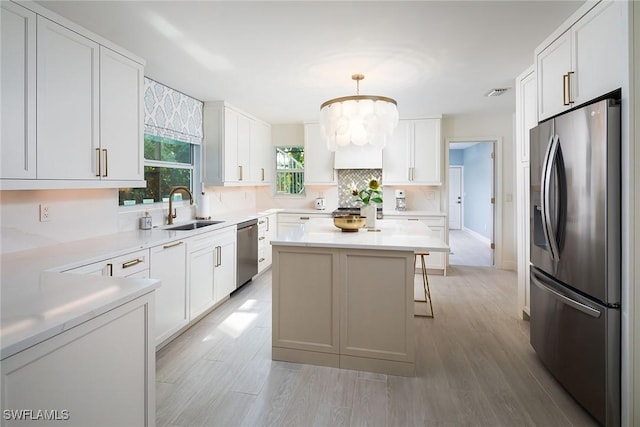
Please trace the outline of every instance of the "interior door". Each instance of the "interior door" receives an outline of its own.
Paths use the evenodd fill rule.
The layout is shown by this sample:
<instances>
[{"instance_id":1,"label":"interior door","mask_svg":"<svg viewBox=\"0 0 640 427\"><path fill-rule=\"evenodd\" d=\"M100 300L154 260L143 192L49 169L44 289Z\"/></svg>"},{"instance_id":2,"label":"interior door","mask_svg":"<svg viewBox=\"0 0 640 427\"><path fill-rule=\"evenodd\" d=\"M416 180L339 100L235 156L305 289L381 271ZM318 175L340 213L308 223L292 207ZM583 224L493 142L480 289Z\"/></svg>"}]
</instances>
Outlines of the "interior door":
<instances>
[{"instance_id":1,"label":"interior door","mask_svg":"<svg viewBox=\"0 0 640 427\"><path fill-rule=\"evenodd\" d=\"M461 166L449 166L449 229L453 229L458 230L462 228L462 195L463 191L462 186L462 172L463 170Z\"/></svg>"}]
</instances>

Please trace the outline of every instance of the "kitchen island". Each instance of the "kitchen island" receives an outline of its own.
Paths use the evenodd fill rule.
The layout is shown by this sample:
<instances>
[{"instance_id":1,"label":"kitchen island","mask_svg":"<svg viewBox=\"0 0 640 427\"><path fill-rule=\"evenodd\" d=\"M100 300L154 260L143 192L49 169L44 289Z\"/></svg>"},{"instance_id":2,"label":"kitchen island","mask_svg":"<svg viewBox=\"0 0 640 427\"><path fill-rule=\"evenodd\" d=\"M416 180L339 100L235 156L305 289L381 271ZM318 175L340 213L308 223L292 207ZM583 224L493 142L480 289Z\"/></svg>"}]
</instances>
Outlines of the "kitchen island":
<instances>
[{"instance_id":1,"label":"kitchen island","mask_svg":"<svg viewBox=\"0 0 640 427\"><path fill-rule=\"evenodd\" d=\"M271 241L273 250L272 279L273 283L272 358L278 360L408 376L415 374L414 335L414 309L415 251L443 252L448 250L446 243L431 236L429 228L419 221L378 220L376 230L361 229L357 232L343 232L334 226L332 219L313 219L295 229L281 234Z\"/></svg>"}]
</instances>

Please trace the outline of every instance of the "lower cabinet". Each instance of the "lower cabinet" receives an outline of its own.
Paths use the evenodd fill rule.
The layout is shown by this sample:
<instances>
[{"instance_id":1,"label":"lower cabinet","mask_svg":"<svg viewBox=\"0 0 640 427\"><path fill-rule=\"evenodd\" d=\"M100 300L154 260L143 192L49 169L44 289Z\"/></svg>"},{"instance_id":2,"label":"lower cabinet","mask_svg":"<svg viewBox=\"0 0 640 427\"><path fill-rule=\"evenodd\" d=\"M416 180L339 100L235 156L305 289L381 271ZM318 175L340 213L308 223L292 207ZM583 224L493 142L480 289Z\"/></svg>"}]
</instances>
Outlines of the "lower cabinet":
<instances>
[{"instance_id":1,"label":"lower cabinet","mask_svg":"<svg viewBox=\"0 0 640 427\"><path fill-rule=\"evenodd\" d=\"M237 265L237 236L235 227L216 236L216 261L214 265L214 302L216 303L226 298L236 289Z\"/></svg>"},{"instance_id":2,"label":"lower cabinet","mask_svg":"<svg viewBox=\"0 0 640 427\"><path fill-rule=\"evenodd\" d=\"M276 237L277 233L277 215L275 213L258 218L258 273L262 272L271 266L272 262L272 251L270 243L272 239Z\"/></svg>"},{"instance_id":3,"label":"lower cabinet","mask_svg":"<svg viewBox=\"0 0 640 427\"><path fill-rule=\"evenodd\" d=\"M236 229L232 227L188 239L187 243L188 257L188 266L187 273L189 288L189 321L192 321L210 309L217 303L225 299L236 288L236 246L237 242Z\"/></svg>"},{"instance_id":4,"label":"lower cabinet","mask_svg":"<svg viewBox=\"0 0 640 427\"><path fill-rule=\"evenodd\" d=\"M156 346L161 344L189 323L189 314L187 308L186 275L186 247L185 240L180 240L150 248L150 277L161 280L161 286L156 291L156 322L155 326L156 336Z\"/></svg>"},{"instance_id":5,"label":"lower cabinet","mask_svg":"<svg viewBox=\"0 0 640 427\"><path fill-rule=\"evenodd\" d=\"M3 416L2 426L45 425L59 424L66 426L155 426L155 359L154 338L149 332L149 323L153 322L154 296L151 292L33 346L3 360L1 366L1 404ZM29 418L18 420L19 412L29 417L27 410L32 410L31 417L37 417L40 409L48 418ZM16 412L15 418L11 419L12 410Z\"/></svg>"},{"instance_id":6,"label":"lower cabinet","mask_svg":"<svg viewBox=\"0 0 640 427\"><path fill-rule=\"evenodd\" d=\"M413 316L414 304L413 298L414 277L412 252L284 246L275 245L274 250L272 285L272 359L399 375L413 376L415 372L415 333Z\"/></svg>"}]
</instances>

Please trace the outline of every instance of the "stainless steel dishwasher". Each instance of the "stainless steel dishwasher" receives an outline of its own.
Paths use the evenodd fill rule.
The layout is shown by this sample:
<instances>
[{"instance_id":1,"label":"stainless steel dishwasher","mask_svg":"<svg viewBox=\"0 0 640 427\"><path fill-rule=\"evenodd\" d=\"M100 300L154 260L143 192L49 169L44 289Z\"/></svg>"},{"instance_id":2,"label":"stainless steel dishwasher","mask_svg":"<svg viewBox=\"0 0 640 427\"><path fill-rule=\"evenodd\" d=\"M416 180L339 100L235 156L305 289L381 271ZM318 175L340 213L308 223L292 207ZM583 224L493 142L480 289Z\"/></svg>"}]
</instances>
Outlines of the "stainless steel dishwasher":
<instances>
[{"instance_id":1,"label":"stainless steel dishwasher","mask_svg":"<svg viewBox=\"0 0 640 427\"><path fill-rule=\"evenodd\" d=\"M254 275L258 273L258 232L257 219L253 219L237 224L237 279L236 290L251 280Z\"/></svg>"}]
</instances>

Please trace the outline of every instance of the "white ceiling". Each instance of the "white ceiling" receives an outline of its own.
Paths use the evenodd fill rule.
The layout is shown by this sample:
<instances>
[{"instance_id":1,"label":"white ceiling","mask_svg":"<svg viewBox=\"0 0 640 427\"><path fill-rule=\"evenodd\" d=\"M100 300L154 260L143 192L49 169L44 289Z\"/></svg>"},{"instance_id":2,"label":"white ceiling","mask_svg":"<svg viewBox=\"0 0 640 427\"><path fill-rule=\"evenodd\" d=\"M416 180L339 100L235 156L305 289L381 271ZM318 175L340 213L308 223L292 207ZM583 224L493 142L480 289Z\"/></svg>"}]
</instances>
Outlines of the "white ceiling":
<instances>
[{"instance_id":1,"label":"white ceiling","mask_svg":"<svg viewBox=\"0 0 640 427\"><path fill-rule=\"evenodd\" d=\"M147 61L145 75L203 101L224 100L272 124L317 120L320 104L330 98L355 94L354 73L364 73L366 77L360 86L360 94L389 96L397 100L401 116L508 113L515 111L514 78L533 62L533 49L581 5L583 1L351 1L285 1L182 1L39 1L42 5L135 53ZM491 88L513 88L500 97L484 97Z\"/></svg>"}]
</instances>

